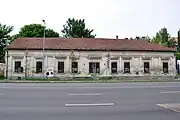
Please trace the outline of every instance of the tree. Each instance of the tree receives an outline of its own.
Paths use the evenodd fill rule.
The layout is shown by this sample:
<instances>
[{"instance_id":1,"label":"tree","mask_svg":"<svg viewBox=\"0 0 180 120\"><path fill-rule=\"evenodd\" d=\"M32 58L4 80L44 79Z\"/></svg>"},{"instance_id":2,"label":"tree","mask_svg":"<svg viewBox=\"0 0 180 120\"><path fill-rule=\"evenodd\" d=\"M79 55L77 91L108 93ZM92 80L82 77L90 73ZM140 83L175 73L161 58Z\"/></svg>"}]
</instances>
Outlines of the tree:
<instances>
[{"instance_id":1,"label":"tree","mask_svg":"<svg viewBox=\"0 0 180 120\"><path fill-rule=\"evenodd\" d=\"M46 37L59 37L59 33L56 32L52 29L46 29L45 32Z\"/></svg>"},{"instance_id":2,"label":"tree","mask_svg":"<svg viewBox=\"0 0 180 120\"><path fill-rule=\"evenodd\" d=\"M167 30L167 28L162 28L159 32L159 33L161 37L161 44L165 45L163 46L168 46L168 48L170 44L169 41L170 36Z\"/></svg>"},{"instance_id":3,"label":"tree","mask_svg":"<svg viewBox=\"0 0 180 120\"><path fill-rule=\"evenodd\" d=\"M93 30L91 29L87 29L86 26L84 18L82 21L81 19L77 20L73 19L75 18L71 19L69 18L66 22L65 26L64 24L63 26L63 30L61 32L63 33L63 37L68 38L83 38L81 37L88 38L95 38L96 35L92 35Z\"/></svg>"},{"instance_id":4,"label":"tree","mask_svg":"<svg viewBox=\"0 0 180 120\"><path fill-rule=\"evenodd\" d=\"M173 38L169 38L167 46L170 47L171 47L175 48L177 43L175 39L176 38L171 37Z\"/></svg>"},{"instance_id":5,"label":"tree","mask_svg":"<svg viewBox=\"0 0 180 120\"><path fill-rule=\"evenodd\" d=\"M178 32L178 52L180 52L180 47L179 49L180 45L180 29Z\"/></svg>"},{"instance_id":6,"label":"tree","mask_svg":"<svg viewBox=\"0 0 180 120\"><path fill-rule=\"evenodd\" d=\"M2 25L0 22L0 61L3 62L4 62L4 58L7 45L11 42L11 39L10 34L13 30L13 26Z\"/></svg>"},{"instance_id":7,"label":"tree","mask_svg":"<svg viewBox=\"0 0 180 120\"><path fill-rule=\"evenodd\" d=\"M146 36L137 36L133 39L138 40L144 40L151 41L151 39L148 35Z\"/></svg>"},{"instance_id":8,"label":"tree","mask_svg":"<svg viewBox=\"0 0 180 120\"><path fill-rule=\"evenodd\" d=\"M44 26L40 24L31 24L27 25L24 25L20 30L18 35L16 36L14 37L18 37L17 36L20 37L43 37L44 35L44 28L45 30L45 37L59 37L59 33L56 32L52 29L45 29L45 26Z\"/></svg>"},{"instance_id":9,"label":"tree","mask_svg":"<svg viewBox=\"0 0 180 120\"><path fill-rule=\"evenodd\" d=\"M158 33L157 31L155 38L154 36L152 42L154 43L161 44L168 47L174 46L174 44L175 44L173 39L170 39L170 35L167 30L167 28L162 28L161 31L160 29Z\"/></svg>"},{"instance_id":10,"label":"tree","mask_svg":"<svg viewBox=\"0 0 180 120\"><path fill-rule=\"evenodd\" d=\"M11 36L11 41L12 41L18 38L19 36L20 38L19 34L15 34Z\"/></svg>"},{"instance_id":11,"label":"tree","mask_svg":"<svg viewBox=\"0 0 180 120\"><path fill-rule=\"evenodd\" d=\"M162 43L167 43L169 38L170 38L170 36L167 30L167 28L162 28L159 32L159 33L161 37Z\"/></svg>"},{"instance_id":12,"label":"tree","mask_svg":"<svg viewBox=\"0 0 180 120\"><path fill-rule=\"evenodd\" d=\"M146 36L142 36L141 39L144 40L151 41L151 39L148 35Z\"/></svg>"},{"instance_id":13,"label":"tree","mask_svg":"<svg viewBox=\"0 0 180 120\"><path fill-rule=\"evenodd\" d=\"M153 37L152 42L153 43L157 44L161 44L162 42L162 40L160 34L157 32L155 37Z\"/></svg>"}]
</instances>

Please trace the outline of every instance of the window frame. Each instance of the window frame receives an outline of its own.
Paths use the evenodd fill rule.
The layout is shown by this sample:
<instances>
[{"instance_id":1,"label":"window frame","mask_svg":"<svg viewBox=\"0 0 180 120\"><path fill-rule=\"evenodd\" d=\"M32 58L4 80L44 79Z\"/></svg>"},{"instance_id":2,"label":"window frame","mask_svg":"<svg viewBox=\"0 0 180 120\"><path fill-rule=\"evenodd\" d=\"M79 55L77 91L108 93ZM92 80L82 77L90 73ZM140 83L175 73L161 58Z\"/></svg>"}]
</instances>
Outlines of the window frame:
<instances>
[{"instance_id":1,"label":"window frame","mask_svg":"<svg viewBox=\"0 0 180 120\"><path fill-rule=\"evenodd\" d=\"M100 72L100 62L89 62L89 73L92 74L99 74ZM93 70L93 65L95 68ZM94 73L94 71L95 71L95 72Z\"/></svg>"},{"instance_id":2,"label":"window frame","mask_svg":"<svg viewBox=\"0 0 180 120\"><path fill-rule=\"evenodd\" d=\"M143 64L144 68L143 66L144 74L149 74L150 72L150 62L148 61L144 61L144 66ZM146 73L145 69L147 69L145 67L145 63L148 63L148 71Z\"/></svg>"},{"instance_id":3,"label":"window frame","mask_svg":"<svg viewBox=\"0 0 180 120\"><path fill-rule=\"evenodd\" d=\"M124 69L124 74L130 74L131 72L131 65L130 61L124 61L124 67L123 71ZM126 70L125 65L127 63L129 63L128 67L129 65L129 69L127 73L126 71L125 68Z\"/></svg>"},{"instance_id":4,"label":"window frame","mask_svg":"<svg viewBox=\"0 0 180 120\"><path fill-rule=\"evenodd\" d=\"M169 72L169 63L167 62L162 62L163 73L166 74L170 73ZM164 64L167 64L167 70L166 71L168 72L165 72L164 68Z\"/></svg>"},{"instance_id":5,"label":"window frame","mask_svg":"<svg viewBox=\"0 0 180 120\"><path fill-rule=\"evenodd\" d=\"M36 72L34 72L38 74L39 73L43 73L43 62L41 61L36 61ZM38 65L37 67L38 63L41 63L41 68L42 69L38 70Z\"/></svg>"},{"instance_id":6,"label":"window frame","mask_svg":"<svg viewBox=\"0 0 180 120\"><path fill-rule=\"evenodd\" d=\"M21 67L22 63L22 61L20 60L15 60L14 63L14 73L23 73L23 68ZM19 64L20 62L19 66L16 67L18 61ZM18 69L18 67L19 67L19 68Z\"/></svg>"},{"instance_id":7,"label":"window frame","mask_svg":"<svg viewBox=\"0 0 180 120\"><path fill-rule=\"evenodd\" d=\"M57 73L65 73L65 69L64 71L65 67L64 66L65 62L63 61L59 61L58 60L57 65L58 63L57 70L58 68ZM60 63L63 63L63 68L61 70ZM62 72L59 71L62 70ZM60 69L59 70L59 68L60 68Z\"/></svg>"},{"instance_id":8,"label":"window frame","mask_svg":"<svg viewBox=\"0 0 180 120\"><path fill-rule=\"evenodd\" d=\"M111 73L116 74L118 73L118 62L114 61L112 62L111 63ZM116 65L115 69L117 70L112 70L114 69L113 64L117 64Z\"/></svg>"},{"instance_id":9,"label":"window frame","mask_svg":"<svg viewBox=\"0 0 180 120\"><path fill-rule=\"evenodd\" d=\"M71 73L78 73L78 62L77 61L73 61L72 63L71 61ZM73 67L75 62L76 63L77 63L76 67ZM77 70L74 70L75 69Z\"/></svg>"}]
</instances>

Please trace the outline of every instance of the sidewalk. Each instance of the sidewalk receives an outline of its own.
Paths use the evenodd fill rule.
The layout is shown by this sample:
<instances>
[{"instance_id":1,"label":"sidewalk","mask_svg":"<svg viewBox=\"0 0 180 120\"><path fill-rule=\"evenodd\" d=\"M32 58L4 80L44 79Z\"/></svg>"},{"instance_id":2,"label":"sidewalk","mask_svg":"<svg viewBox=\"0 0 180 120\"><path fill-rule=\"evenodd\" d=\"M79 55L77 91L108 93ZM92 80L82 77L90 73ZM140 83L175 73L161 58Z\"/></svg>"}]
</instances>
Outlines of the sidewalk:
<instances>
[{"instance_id":1,"label":"sidewalk","mask_svg":"<svg viewBox=\"0 0 180 120\"><path fill-rule=\"evenodd\" d=\"M180 82L180 79L175 79L177 80L0 80L0 83L120 83L135 82Z\"/></svg>"}]
</instances>

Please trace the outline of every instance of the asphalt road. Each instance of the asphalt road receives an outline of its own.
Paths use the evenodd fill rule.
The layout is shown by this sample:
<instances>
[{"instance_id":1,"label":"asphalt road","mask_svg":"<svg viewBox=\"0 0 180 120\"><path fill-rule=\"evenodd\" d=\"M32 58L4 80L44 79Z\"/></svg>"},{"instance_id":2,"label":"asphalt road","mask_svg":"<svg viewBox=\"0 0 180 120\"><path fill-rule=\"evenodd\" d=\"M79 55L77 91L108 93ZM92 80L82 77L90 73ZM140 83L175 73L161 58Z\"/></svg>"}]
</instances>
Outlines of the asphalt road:
<instances>
[{"instance_id":1,"label":"asphalt road","mask_svg":"<svg viewBox=\"0 0 180 120\"><path fill-rule=\"evenodd\" d=\"M108 84L67 84L23 84L15 84L5 83L0 85L0 120L180 120L180 83L130 83Z\"/></svg>"}]
</instances>

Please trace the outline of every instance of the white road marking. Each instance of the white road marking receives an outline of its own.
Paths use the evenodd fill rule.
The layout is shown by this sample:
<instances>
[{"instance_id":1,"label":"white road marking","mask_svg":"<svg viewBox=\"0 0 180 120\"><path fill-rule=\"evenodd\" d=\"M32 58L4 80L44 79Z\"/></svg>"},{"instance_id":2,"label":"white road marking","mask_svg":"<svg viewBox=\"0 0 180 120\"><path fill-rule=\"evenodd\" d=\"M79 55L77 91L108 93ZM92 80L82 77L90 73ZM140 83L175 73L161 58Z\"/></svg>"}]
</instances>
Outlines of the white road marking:
<instances>
[{"instance_id":1,"label":"white road marking","mask_svg":"<svg viewBox=\"0 0 180 120\"><path fill-rule=\"evenodd\" d=\"M159 92L162 93L180 93L180 91L165 91L163 92Z\"/></svg>"},{"instance_id":2,"label":"white road marking","mask_svg":"<svg viewBox=\"0 0 180 120\"><path fill-rule=\"evenodd\" d=\"M4 95L0 93L0 96Z\"/></svg>"},{"instance_id":3,"label":"white road marking","mask_svg":"<svg viewBox=\"0 0 180 120\"><path fill-rule=\"evenodd\" d=\"M102 93L92 93L80 94L76 94L70 93L67 95L76 96L89 96L102 95Z\"/></svg>"},{"instance_id":4,"label":"white road marking","mask_svg":"<svg viewBox=\"0 0 180 120\"><path fill-rule=\"evenodd\" d=\"M1 88L13 88L11 87L0 87Z\"/></svg>"},{"instance_id":5,"label":"white road marking","mask_svg":"<svg viewBox=\"0 0 180 120\"><path fill-rule=\"evenodd\" d=\"M113 103L100 103L96 104L65 104L66 107L72 107L85 106L113 106L115 104Z\"/></svg>"},{"instance_id":6,"label":"white road marking","mask_svg":"<svg viewBox=\"0 0 180 120\"><path fill-rule=\"evenodd\" d=\"M158 106L171 110L175 112L180 113L180 111L172 108L173 107L175 107L175 104L170 105L172 104L155 104ZM179 105L178 103L177 105Z\"/></svg>"}]
</instances>

